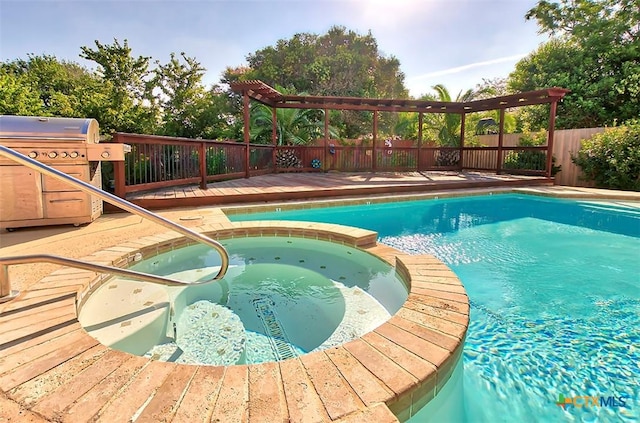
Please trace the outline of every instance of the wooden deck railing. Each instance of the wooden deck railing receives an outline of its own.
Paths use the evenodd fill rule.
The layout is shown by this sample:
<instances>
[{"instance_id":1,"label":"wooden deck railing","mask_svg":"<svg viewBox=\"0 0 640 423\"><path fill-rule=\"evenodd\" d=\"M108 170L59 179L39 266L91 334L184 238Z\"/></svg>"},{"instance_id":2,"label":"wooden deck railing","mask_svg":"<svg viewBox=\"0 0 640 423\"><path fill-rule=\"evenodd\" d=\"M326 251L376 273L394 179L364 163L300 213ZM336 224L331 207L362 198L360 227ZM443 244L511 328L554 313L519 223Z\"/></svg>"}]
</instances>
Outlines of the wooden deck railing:
<instances>
[{"instance_id":1,"label":"wooden deck railing","mask_svg":"<svg viewBox=\"0 0 640 423\"><path fill-rule=\"evenodd\" d=\"M204 190L209 182L247 177L276 172L346 171L387 171L396 172L450 170L472 170L545 175L546 147L407 147L392 147L344 146L329 142L322 146L278 146L225 141L201 140L133 134L115 133L112 142L129 144L132 150L126 154L124 162L114 162L114 190L116 195L124 198L127 193L180 185L197 184Z\"/></svg>"}]
</instances>

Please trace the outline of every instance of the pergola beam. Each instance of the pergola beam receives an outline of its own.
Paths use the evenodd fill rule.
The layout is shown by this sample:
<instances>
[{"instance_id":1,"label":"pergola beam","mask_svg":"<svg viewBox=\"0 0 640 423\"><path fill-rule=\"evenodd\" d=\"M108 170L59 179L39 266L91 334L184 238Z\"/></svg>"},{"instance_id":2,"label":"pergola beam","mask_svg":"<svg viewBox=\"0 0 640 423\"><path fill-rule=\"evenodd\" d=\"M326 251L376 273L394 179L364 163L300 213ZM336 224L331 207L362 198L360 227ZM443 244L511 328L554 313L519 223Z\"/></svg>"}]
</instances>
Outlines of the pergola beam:
<instances>
[{"instance_id":1,"label":"pergola beam","mask_svg":"<svg viewBox=\"0 0 640 423\"><path fill-rule=\"evenodd\" d=\"M368 111L407 112L440 113L468 113L504 109L557 102L570 91L562 88L552 88L516 94L466 102L448 102L402 99L381 99L350 97L284 95L261 81L247 81L231 84L232 90L239 93L246 93L255 100L272 107L281 108L347 110Z\"/></svg>"}]
</instances>

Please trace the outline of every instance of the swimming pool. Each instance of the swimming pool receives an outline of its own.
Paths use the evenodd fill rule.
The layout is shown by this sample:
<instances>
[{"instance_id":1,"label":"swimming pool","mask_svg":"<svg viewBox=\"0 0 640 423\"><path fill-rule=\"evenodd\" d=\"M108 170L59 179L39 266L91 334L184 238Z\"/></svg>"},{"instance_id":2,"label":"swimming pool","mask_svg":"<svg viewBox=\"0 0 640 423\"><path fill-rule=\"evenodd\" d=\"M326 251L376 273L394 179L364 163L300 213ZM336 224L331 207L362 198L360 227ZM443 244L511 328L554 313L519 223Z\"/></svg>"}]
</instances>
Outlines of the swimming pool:
<instances>
[{"instance_id":1,"label":"swimming pool","mask_svg":"<svg viewBox=\"0 0 640 423\"><path fill-rule=\"evenodd\" d=\"M455 271L463 282L471 300L471 322L465 346L464 363L464 400L467 422L522 421L556 421L569 418L580 421L636 421L640 416L640 387L638 383L640 344L640 209L610 203L566 200L510 194L377 204L228 216L232 221L265 219L302 220L345 224L377 231L381 242L409 253L430 253L441 259ZM557 406L560 396L565 400L574 398L576 405ZM597 398L596 405L585 397Z\"/></svg>"}]
</instances>

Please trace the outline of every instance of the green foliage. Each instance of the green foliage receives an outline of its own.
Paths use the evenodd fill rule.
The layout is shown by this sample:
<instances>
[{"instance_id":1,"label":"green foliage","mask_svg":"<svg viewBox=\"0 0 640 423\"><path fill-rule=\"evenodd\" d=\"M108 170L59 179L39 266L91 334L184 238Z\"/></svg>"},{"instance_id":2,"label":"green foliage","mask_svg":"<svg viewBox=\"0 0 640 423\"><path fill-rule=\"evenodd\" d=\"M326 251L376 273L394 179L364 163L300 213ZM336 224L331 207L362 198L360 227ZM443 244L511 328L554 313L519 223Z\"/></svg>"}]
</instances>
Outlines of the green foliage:
<instances>
[{"instance_id":1,"label":"green foliage","mask_svg":"<svg viewBox=\"0 0 640 423\"><path fill-rule=\"evenodd\" d=\"M509 151L505 156L503 164L503 169L526 170L546 170L546 156L543 152L537 151L531 151L525 150L523 151ZM559 169L558 167L555 172L551 173L556 173Z\"/></svg>"},{"instance_id":2,"label":"green foliage","mask_svg":"<svg viewBox=\"0 0 640 423\"><path fill-rule=\"evenodd\" d=\"M152 83L158 89L155 99L162 109L163 135L192 138L201 137L201 129L198 124L198 119L202 114L207 104L205 98L206 92L202 84L205 69L193 58L188 57L185 53L181 53L182 63L175 54L171 53L169 63L163 64L157 61L157 67Z\"/></svg>"},{"instance_id":3,"label":"green foliage","mask_svg":"<svg viewBox=\"0 0 640 423\"><path fill-rule=\"evenodd\" d=\"M138 56L137 58L133 56L127 40L122 44L115 38L112 45L105 45L96 40L94 49L82 45L80 57L95 62L97 66L97 74L105 90L105 94L96 105L90 117L95 117L99 122L104 133L121 132L146 133L150 134L157 133L159 110L155 107L151 93L153 87L149 82L152 72L149 67L150 57Z\"/></svg>"},{"instance_id":4,"label":"green foliage","mask_svg":"<svg viewBox=\"0 0 640 423\"><path fill-rule=\"evenodd\" d=\"M458 147L460 144L460 139L461 115L453 113L426 113L424 119L424 124L426 128L425 135L427 139L437 140L439 146L446 147ZM422 99L429 100L434 100L444 102L461 102L470 101L476 98L479 93L473 90L468 90L465 92L460 92L454 100L446 87L442 83L432 87L437 95L428 94L422 97Z\"/></svg>"},{"instance_id":5,"label":"green foliage","mask_svg":"<svg viewBox=\"0 0 640 423\"><path fill-rule=\"evenodd\" d=\"M581 148L576 155L572 156L572 161L581 168L587 180L594 181L596 186L613 189L640 191L640 120L629 121L628 126L610 128L604 132L594 135L591 139L583 141Z\"/></svg>"},{"instance_id":6,"label":"green foliage","mask_svg":"<svg viewBox=\"0 0 640 423\"><path fill-rule=\"evenodd\" d=\"M509 151L505 156L503 163L503 169L526 170L546 170L546 154L541 151L523 150L521 151ZM532 147L545 145L547 142L547 132L543 130L534 133L528 132L524 132L520 138L518 144L521 147ZM555 156L552 160L552 168L551 172L552 176L561 170L561 166L555 166Z\"/></svg>"},{"instance_id":7,"label":"green foliage","mask_svg":"<svg viewBox=\"0 0 640 423\"><path fill-rule=\"evenodd\" d=\"M547 144L547 132L544 130L534 132L523 132L518 142L518 146L526 147L541 146Z\"/></svg>"},{"instance_id":8,"label":"green foliage","mask_svg":"<svg viewBox=\"0 0 640 423\"><path fill-rule=\"evenodd\" d=\"M324 113L322 110L281 108L276 110L276 133L277 145L307 145L316 140L324 137ZM273 116L271 108L262 104L259 104L251 109L251 131L250 138L252 142L264 144L272 144L271 140L273 124ZM329 133L331 138L338 137L334 128L329 127Z\"/></svg>"},{"instance_id":9,"label":"green foliage","mask_svg":"<svg viewBox=\"0 0 640 423\"><path fill-rule=\"evenodd\" d=\"M10 72L4 65L0 69L0 114L7 115L43 115L42 104L38 91L32 85L27 76L23 74L17 74Z\"/></svg>"},{"instance_id":10,"label":"green foliage","mask_svg":"<svg viewBox=\"0 0 640 423\"><path fill-rule=\"evenodd\" d=\"M149 65L150 57L140 56L136 58L131 56L132 50L129 46L126 38L122 46L116 38L111 46L102 44L97 40L95 40L96 49L93 50L85 46L81 46L81 52L80 57L98 63L98 71L101 75L103 79L110 81L113 85L115 91L118 95L118 99L122 100L127 97L138 100L142 100L146 98L147 87L146 82L150 74Z\"/></svg>"},{"instance_id":11,"label":"green foliage","mask_svg":"<svg viewBox=\"0 0 640 423\"><path fill-rule=\"evenodd\" d=\"M148 182L149 175L151 171L151 163L149 157L141 153L138 154L134 149L130 154L125 154L125 169L127 170L125 173L125 180L127 185L133 185Z\"/></svg>"},{"instance_id":12,"label":"green foliage","mask_svg":"<svg viewBox=\"0 0 640 423\"><path fill-rule=\"evenodd\" d=\"M334 26L324 35L305 33L297 34L287 40L279 40L275 45L257 51L247 56L248 67L228 68L223 76L222 83L258 79L272 86L281 86L292 92L307 92L313 95L368 97L375 98L408 98L408 93L404 85L404 75L399 68L401 63L394 57L385 57L379 52L376 40L371 34L361 35L340 26ZM355 138L370 131L371 121L366 112L348 111L332 112L331 121L344 138ZM395 120L379 123L386 131L393 127Z\"/></svg>"},{"instance_id":13,"label":"green foliage","mask_svg":"<svg viewBox=\"0 0 640 423\"><path fill-rule=\"evenodd\" d=\"M541 0L527 13L526 18L536 20L542 33L549 33L554 37L518 63L509 78L508 86L511 91L527 91L557 86L570 89L571 93L559 104L556 125L561 128L593 127L607 125L637 117L640 106L640 11L635 0L562 0L555 2ZM530 129L540 129L545 127L548 120L549 106L535 106L527 109L522 116Z\"/></svg>"},{"instance_id":14,"label":"green foliage","mask_svg":"<svg viewBox=\"0 0 640 423\"><path fill-rule=\"evenodd\" d=\"M215 149L209 148L206 152L206 161L207 175L214 175L227 173L226 158L226 154L224 150L220 149Z\"/></svg>"},{"instance_id":15,"label":"green foliage","mask_svg":"<svg viewBox=\"0 0 640 423\"><path fill-rule=\"evenodd\" d=\"M183 64L172 53L170 62L165 64L155 61L156 69L150 69L150 57L134 56L126 40L122 43L115 39L113 44L105 44L95 41L95 48L81 47L80 57L97 63L97 71L90 71L73 62L60 61L53 56L44 55L40 56L28 55L27 59L20 59L0 63L0 114L78 117L97 118L102 133L125 132L168 135L212 139L237 139L241 137L242 122L237 117L239 113L239 104L233 102L226 92L215 86L208 90L201 84L204 70L197 61L182 54Z\"/></svg>"},{"instance_id":16,"label":"green foliage","mask_svg":"<svg viewBox=\"0 0 640 423\"><path fill-rule=\"evenodd\" d=\"M0 72L2 83L2 89L0 96L3 105L0 111L4 114L10 114L23 113L28 115L37 114L49 116L87 117L92 110L92 106L96 103L91 99L98 98L105 93L104 87L100 86L100 80L86 69L74 63L59 61L53 56L41 56L29 55L26 60L20 59L9 62L2 63ZM24 105L11 104L12 98L18 101L25 101Z\"/></svg>"}]
</instances>

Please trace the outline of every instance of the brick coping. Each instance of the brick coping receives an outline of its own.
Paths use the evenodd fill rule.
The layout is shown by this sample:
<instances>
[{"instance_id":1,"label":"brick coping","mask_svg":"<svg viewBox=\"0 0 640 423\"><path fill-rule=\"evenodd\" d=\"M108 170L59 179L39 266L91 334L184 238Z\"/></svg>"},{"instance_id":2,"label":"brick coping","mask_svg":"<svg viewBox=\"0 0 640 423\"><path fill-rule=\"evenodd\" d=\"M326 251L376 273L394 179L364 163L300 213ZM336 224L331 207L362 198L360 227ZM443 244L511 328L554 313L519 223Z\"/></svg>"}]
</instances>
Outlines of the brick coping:
<instances>
[{"instance_id":1,"label":"brick coping","mask_svg":"<svg viewBox=\"0 0 640 423\"><path fill-rule=\"evenodd\" d=\"M360 248L391 264L409 289L409 296L399 311L388 321L362 337L337 347L278 362L251 365L219 366L187 365L155 361L108 348L87 334L77 321L77 312L91 292L110 277L82 270L63 268L52 273L3 309L0 315L0 390L0 418L11 409L36 421L120 421L132 419L136 421L300 421L379 422L404 421L435 397L449 379L461 356L469 320L469 301L463 286L455 274L435 257L428 255L411 256L377 242L377 232L338 225L306 222L252 221L201 225L197 230L216 239L253 236L292 236L320 239ZM141 238L83 257L86 261L123 267L134 261L137 253L147 257L194 243L181 236L170 233Z\"/></svg>"}]
</instances>

